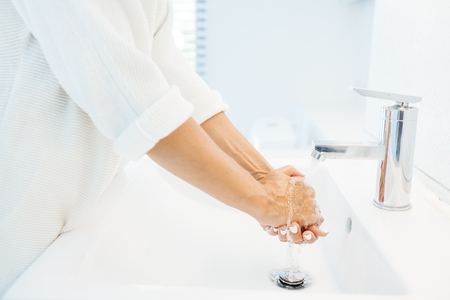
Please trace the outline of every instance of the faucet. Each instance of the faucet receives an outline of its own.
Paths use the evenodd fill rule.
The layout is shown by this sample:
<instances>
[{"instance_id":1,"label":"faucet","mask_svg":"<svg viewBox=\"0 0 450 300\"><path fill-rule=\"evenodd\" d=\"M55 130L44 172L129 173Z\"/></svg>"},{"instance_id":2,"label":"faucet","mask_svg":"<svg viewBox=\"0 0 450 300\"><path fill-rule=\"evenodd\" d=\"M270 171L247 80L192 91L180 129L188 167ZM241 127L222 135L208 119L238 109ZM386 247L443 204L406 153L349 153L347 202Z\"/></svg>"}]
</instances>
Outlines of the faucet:
<instances>
[{"instance_id":1,"label":"faucet","mask_svg":"<svg viewBox=\"0 0 450 300\"><path fill-rule=\"evenodd\" d=\"M378 172L376 180L376 191L373 203L377 208L393 211L401 211L410 209L410 195L413 166L418 108L409 106L410 103L417 103L421 101L421 97L410 96L376 91L358 88L351 88L362 96L395 101L396 103L392 106L382 108L379 143L356 143L321 141L313 141L314 150L310 156L322 162L327 158L332 159L351 159L378 160Z\"/></svg>"}]
</instances>

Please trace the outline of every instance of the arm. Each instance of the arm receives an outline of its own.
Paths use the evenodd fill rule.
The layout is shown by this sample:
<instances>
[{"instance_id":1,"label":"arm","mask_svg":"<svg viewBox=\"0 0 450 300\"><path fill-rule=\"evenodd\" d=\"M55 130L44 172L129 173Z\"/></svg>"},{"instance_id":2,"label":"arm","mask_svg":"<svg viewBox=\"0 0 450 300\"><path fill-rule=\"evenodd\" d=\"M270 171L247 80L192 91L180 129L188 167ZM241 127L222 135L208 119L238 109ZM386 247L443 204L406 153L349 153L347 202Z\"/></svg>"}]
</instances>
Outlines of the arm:
<instances>
[{"instance_id":1,"label":"arm","mask_svg":"<svg viewBox=\"0 0 450 300\"><path fill-rule=\"evenodd\" d=\"M245 212L253 217L259 222L267 225L271 228L286 224L287 217L286 200L287 191L290 185L291 177L300 175L293 167L287 166L283 168L270 171L268 175L258 182L234 160L220 149L208 135L191 117L182 125L167 137L161 140L148 154L154 161L175 175L224 203ZM296 234L293 233L294 241L298 243L303 241L301 229L308 227L308 231L302 233L306 235L311 232L316 235L306 242L314 242L316 236L322 236L326 235L316 227L309 225L322 223L323 218L314 212L315 202L313 197L314 191L310 188L302 190L300 198L290 200L297 201L302 201L302 210L292 216L292 223L297 229ZM286 235L280 234L287 226L282 226L279 231L280 240L286 241ZM301 186L301 181L296 183Z\"/></svg>"},{"instance_id":2,"label":"arm","mask_svg":"<svg viewBox=\"0 0 450 300\"><path fill-rule=\"evenodd\" d=\"M247 213L259 221L273 223L266 217L272 214L285 214L284 203L270 203L272 199L265 190L263 185L256 181L230 157L224 153L194 120L191 118L170 135L159 142L148 154L154 161L175 175L224 203ZM267 211L270 206L273 212Z\"/></svg>"},{"instance_id":3,"label":"arm","mask_svg":"<svg viewBox=\"0 0 450 300\"><path fill-rule=\"evenodd\" d=\"M277 186L278 195L271 194L275 198L285 200L287 185L290 178L284 174L279 174L281 170L273 170L269 164L230 122L223 112L228 108L222 101L218 93L210 90L203 80L191 69L181 52L174 44L172 34L173 12L168 2L166 18L155 36L155 42L158 46L153 48L153 55L168 82L179 87L184 98L191 102L194 107L193 119L199 124L219 148L256 179L260 182L270 186L271 179L277 178L278 182L272 182ZM259 219L261 224L279 224L273 226L278 226L286 223L285 216L274 222L269 216L265 220ZM298 230L298 234L294 234L294 239L297 243L302 240L301 228L306 223L300 222L295 225ZM324 236L320 230L312 231L315 236ZM290 175L302 175L296 172L290 172ZM268 225L269 231L273 236L272 227ZM286 241L285 237L279 235L280 240ZM247 183L251 186L255 181ZM315 242L313 238L307 242ZM186 175L185 180L189 181ZM203 178L207 180L211 178Z\"/></svg>"},{"instance_id":4,"label":"arm","mask_svg":"<svg viewBox=\"0 0 450 300\"><path fill-rule=\"evenodd\" d=\"M211 91L204 81L192 69L181 52L176 46L173 40L172 32L173 16L173 10L169 2L168 4L166 17L155 37L155 42L158 46L153 49L153 54L155 61L159 66L168 82L179 87L184 98L191 102L194 107L193 119L201 126L218 146L256 179L260 180L272 170L271 166L247 140L232 124L223 112L227 107L222 101L220 94L214 91Z\"/></svg>"},{"instance_id":5,"label":"arm","mask_svg":"<svg viewBox=\"0 0 450 300\"><path fill-rule=\"evenodd\" d=\"M258 181L262 179L273 169L267 161L251 144L234 126L223 112L221 112L202 123L201 126L216 144L227 154L236 161L239 165L250 173Z\"/></svg>"},{"instance_id":6,"label":"arm","mask_svg":"<svg viewBox=\"0 0 450 300\"><path fill-rule=\"evenodd\" d=\"M140 50L134 42L133 30L119 30L140 24L139 28L146 28L147 24L142 24L128 16L122 5L129 5L129 10L142 8L132 6L137 2L101 1L50 1L14 0L14 4L33 34L32 38L38 41L54 75L65 91L76 104L87 113L100 132L114 141L114 148L118 154L131 160L138 159L147 152L156 161L173 173L222 201L248 213L264 224L279 226L285 222L286 216L284 197L288 180L295 172L289 168L265 177L266 183L259 183L214 144L205 132L190 117L193 111L197 122L210 117L225 109L224 104L216 97L215 105L194 111L197 103L204 103L211 93L204 94L188 102L182 94L189 95L167 80L151 55L147 55L145 47Z\"/></svg>"},{"instance_id":7,"label":"arm","mask_svg":"<svg viewBox=\"0 0 450 300\"><path fill-rule=\"evenodd\" d=\"M38 42L52 71L58 82L70 97L89 117L102 134L114 141L114 150L121 156L131 160L137 160L147 153L158 141L167 136L187 120L193 114L194 106L182 96L179 88L167 81L151 55L152 38L158 24L148 24L139 1L48 0L44 1L26 0L13 0L14 5L31 31L30 42Z\"/></svg>"},{"instance_id":8,"label":"arm","mask_svg":"<svg viewBox=\"0 0 450 300\"><path fill-rule=\"evenodd\" d=\"M167 1L166 13L166 18L161 22L160 27L154 37L154 47L152 51L152 56L160 68L164 76L169 84L177 86L180 90L183 97L193 105L194 109L192 117L198 124L202 124L206 120L219 113L227 110L228 106L223 102L220 94L216 91L211 90L199 75L190 67L183 54L176 46L172 35L174 15L171 3Z\"/></svg>"},{"instance_id":9,"label":"arm","mask_svg":"<svg viewBox=\"0 0 450 300\"><path fill-rule=\"evenodd\" d=\"M201 126L214 142L229 156L261 183L264 183L271 172L275 171L265 159L233 125L223 112L221 112L202 123ZM310 244L315 242L317 238L326 236L328 232L319 228L317 225L307 226L307 228L300 223L294 221L289 226L272 226L262 225L268 234L279 237L280 241L287 242L287 234L283 234L289 230L292 237L295 243L306 243ZM309 224L319 224L324 221L320 216L318 221L306 222ZM309 197L304 197L300 200L304 203L309 200L314 200ZM315 207L315 200L307 206ZM296 173L297 176L303 176L302 174ZM297 184L300 185L299 181ZM300 188L303 189L302 185Z\"/></svg>"}]
</instances>

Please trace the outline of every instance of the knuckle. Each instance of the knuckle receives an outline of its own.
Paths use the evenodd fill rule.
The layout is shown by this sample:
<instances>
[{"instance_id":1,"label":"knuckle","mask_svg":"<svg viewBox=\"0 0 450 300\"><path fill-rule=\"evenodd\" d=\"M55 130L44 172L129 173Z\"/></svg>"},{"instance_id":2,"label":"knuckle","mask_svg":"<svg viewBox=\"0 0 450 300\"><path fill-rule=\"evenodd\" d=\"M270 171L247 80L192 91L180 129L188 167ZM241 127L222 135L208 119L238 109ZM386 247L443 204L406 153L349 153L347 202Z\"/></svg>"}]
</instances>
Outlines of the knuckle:
<instances>
[{"instance_id":1,"label":"knuckle","mask_svg":"<svg viewBox=\"0 0 450 300\"><path fill-rule=\"evenodd\" d=\"M299 237L295 239L294 240L295 245L296 244L300 244L303 243L303 239Z\"/></svg>"}]
</instances>

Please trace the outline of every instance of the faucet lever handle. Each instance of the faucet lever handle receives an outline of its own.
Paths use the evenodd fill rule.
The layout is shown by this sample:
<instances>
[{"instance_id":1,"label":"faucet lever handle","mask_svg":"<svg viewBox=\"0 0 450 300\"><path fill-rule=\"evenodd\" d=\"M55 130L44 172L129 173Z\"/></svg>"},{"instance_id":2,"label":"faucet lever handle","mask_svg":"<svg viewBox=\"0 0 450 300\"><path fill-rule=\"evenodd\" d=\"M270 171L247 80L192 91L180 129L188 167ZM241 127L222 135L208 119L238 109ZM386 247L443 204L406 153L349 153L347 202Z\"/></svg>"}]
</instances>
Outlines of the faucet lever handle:
<instances>
[{"instance_id":1,"label":"faucet lever handle","mask_svg":"<svg viewBox=\"0 0 450 300\"><path fill-rule=\"evenodd\" d=\"M405 95L386 92L376 91L367 89L352 87L349 88L352 89L362 96L367 97L383 99L387 100L396 101L398 105L403 106L408 106L410 102L411 103L417 103L421 102L422 98L421 97Z\"/></svg>"}]
</instances>

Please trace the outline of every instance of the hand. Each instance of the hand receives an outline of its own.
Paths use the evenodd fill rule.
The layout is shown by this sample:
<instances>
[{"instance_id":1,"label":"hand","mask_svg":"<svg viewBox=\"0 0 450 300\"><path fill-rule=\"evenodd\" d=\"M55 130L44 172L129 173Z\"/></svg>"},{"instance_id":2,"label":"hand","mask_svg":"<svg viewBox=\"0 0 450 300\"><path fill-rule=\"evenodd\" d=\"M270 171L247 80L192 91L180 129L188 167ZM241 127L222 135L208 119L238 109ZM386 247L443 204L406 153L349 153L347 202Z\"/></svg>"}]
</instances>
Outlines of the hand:
<instances>
[{"instance_id":1,"label":"hand","mask_svg":"<svg viewBox=\"0 0 450 300\"><path fill-rule=\"evenodd\" d=\"M268 192L276 202L284 202L286 214L281 217L285 220L283 224L290 223L289 230L286 225L277 226L269 225L260 225L271 235L278 235L281 242L287 242L288 232L295 244L306 243L310 244L316 241L318 237L323 237L327 235L328 231L319 229L319 225L324 221L314 199L315 193L313 188L304 184L304 176L290 165L270 172L270 173L260 181L266 188ZM293 220L288 220L290 215Z\"/></svg>"},{"instance_id":2,"label":"hand","mask_svg":"<svg viewBox=\"0 0 450 300\"><path fill-rule=\"evenodd\" d=\"M233 125L224 113L219 113L204 122L200 125L204 130L216 144L223 151L244 169L259 183L263 183L263 187L261 192L254 192L246 182L246 186L256 198L249 201L250 207L244 211L256 218L261 223L267 225L270 230L271 235L279 235L281 241L286 241L286 237L273 231L272 228L276 228L287 223L287 215L285 210L284 200L291 176L298 176L303 177L303 175L292 167L286 167L275 171L268 162ZM299 229L298 234L292 234L295 241L302 240L309 242L315 241L317 236L324 236L312 229L311 231L304 231L305 239L302 238L301 226L296 223ZM266 189L277 190L277 177L281 178L280 189L278 192L281 205L274 205L273 192L271 196L267 194ZM307 239L309 232L311 232L311 240ZM284 169L289 174L281 174Z\"/></svg>"},{"instance_id":3,"label":"hand","mask_svg":"<svg viewBox=\"0 0 450 300\"><path fill-rule=\"evenodd\" d=\"M316 225L312 225L307 228L302 232L300 227L297 222L293 222L289 228L285 225L278 227L273 227L269 225L265 226L261 225L268 234L272 236L277 236L281 242L287 242L287 235L288 231L293 240L294 244L311 244L317 241L318 237L324 237L328 235L328 231L320 228Z\"/></svg>"},{"instance_id":4,"label":"hand","mask_svg":"<svg viewBox=\"0 0 450 300\"><path fill-rule=\"evenodd\" d=\"M295 222L303 229L312 225L316 225L320 226L323 221L320 211L316 204L315 198L315 192L313 188L304 184L304 176L292 166L286 166L282 168L273 170L260 181L266 196L264 211L257 220L262 224L277 227L286 225L287 221ZM291 214L291 220L288 219Z\"/></svg>"}]
</instances>

